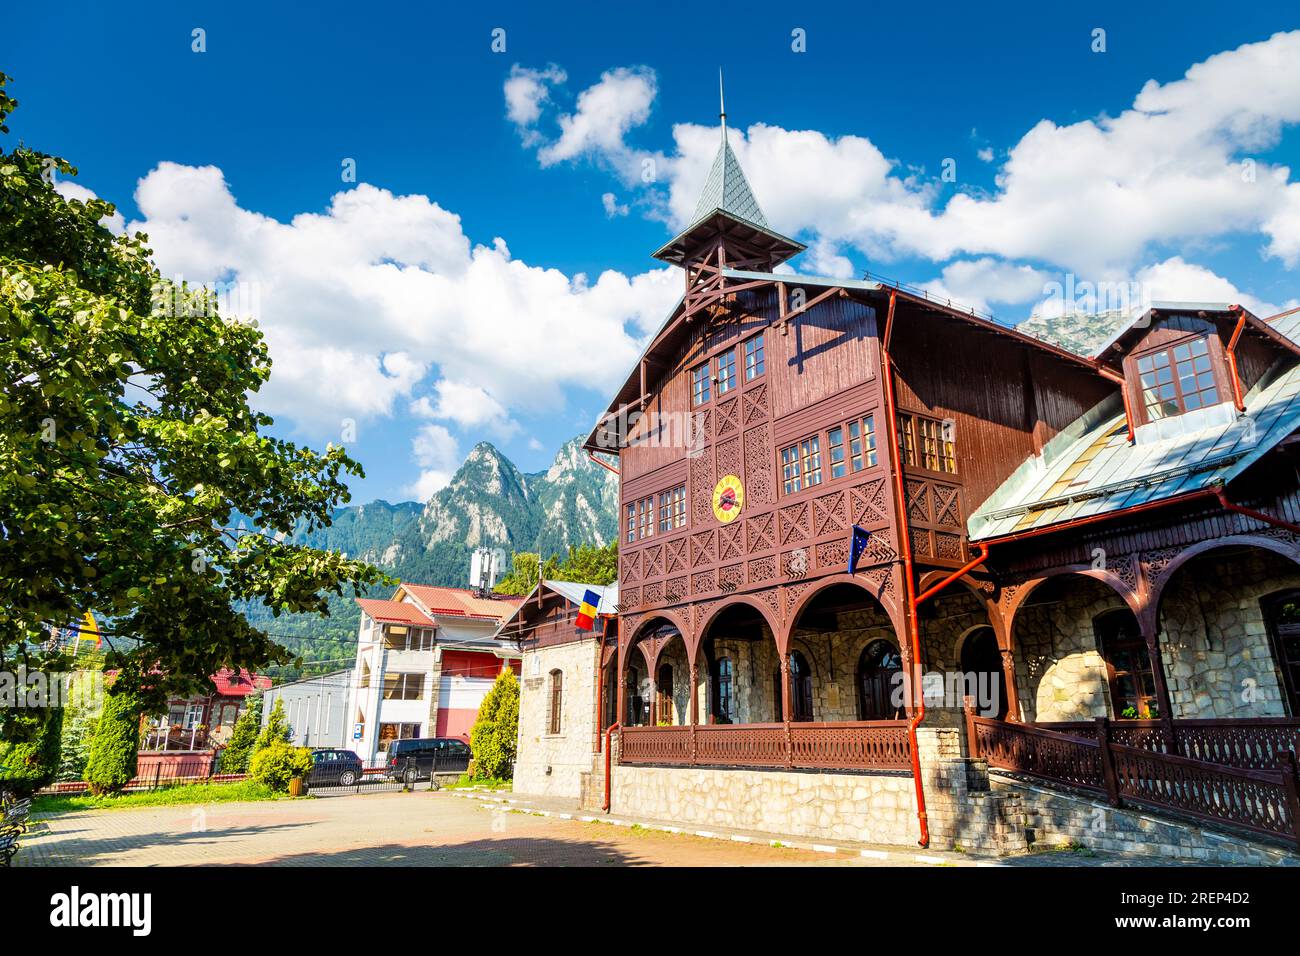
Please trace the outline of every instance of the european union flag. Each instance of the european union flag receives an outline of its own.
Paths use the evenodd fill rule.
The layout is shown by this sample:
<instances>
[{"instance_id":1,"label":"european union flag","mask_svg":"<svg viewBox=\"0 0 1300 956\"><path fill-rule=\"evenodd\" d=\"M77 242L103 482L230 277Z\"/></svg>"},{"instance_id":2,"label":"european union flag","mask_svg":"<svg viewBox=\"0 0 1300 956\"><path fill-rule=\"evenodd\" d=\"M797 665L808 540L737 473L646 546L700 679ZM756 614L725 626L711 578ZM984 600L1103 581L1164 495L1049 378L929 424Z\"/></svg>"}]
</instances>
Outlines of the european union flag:
<instances>
[{"instance_id":1,"label":"european union flag","mask_svg":"<svg viewBox=\"0 0 1300 956\"><path fill-rule=\"evenodd\" d=\"M849 557L847 571L850 575L855 573L859 559L866 549L869 539L869 532L854 524L851 534L850 556Z\"/></svg>"}]
</instances>

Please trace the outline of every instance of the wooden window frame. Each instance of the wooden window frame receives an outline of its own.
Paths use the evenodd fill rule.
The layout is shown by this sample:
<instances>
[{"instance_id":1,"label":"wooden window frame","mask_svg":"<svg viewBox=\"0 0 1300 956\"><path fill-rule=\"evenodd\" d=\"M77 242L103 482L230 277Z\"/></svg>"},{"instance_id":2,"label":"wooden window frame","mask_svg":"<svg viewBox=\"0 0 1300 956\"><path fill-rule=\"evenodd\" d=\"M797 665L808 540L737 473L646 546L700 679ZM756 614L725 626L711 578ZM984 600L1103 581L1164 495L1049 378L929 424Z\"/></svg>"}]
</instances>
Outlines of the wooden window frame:
<instances>
[{"instance_id":1,"label":"wooden window frame","mask_svg":"<svg viewBox=\"0 0 1300 956\"><path fill-rule=\"evenodd\" d=\"M741 383L737 363L737 348L733 346L719 352L713 360L714 367L715 393L719 398L734 391L739 388ZM724 378L724 367L728 370L729 374Z\"/></svg>"},{"instance_id":2,"label":"wooden window frame","mask_svg":"<svg viewBox=\"0 0 1300 956\"><path fill-rule=\"evenodd\" d=\"M548 704L547 723L549 736L559 736L563 731L562 711L563 707L563 672L559 669L554 669L549 672L548 691Z\"/></svg>"},{"instance_id":3,"label":"wooden window frame","mask_svg":"<svg viewBox=\"0 0 1300 956\"><path fill-rule=\"evenodd\" d=\"M691 403L693 408L709 404L712 398L711 390L712 386L711 374L712 360L707 360L694 366L690 369Z\"/></svg>"},{"instance_id":4,"label":"wooden window frame","mask_svg":"<svg viewBox=\"0 0 1300 956\"><path fill-rule=\"evenodd\" d=\"M1134 352L1131 357L1134 392L1144 423L1164 420L1223 403L1230 392L1230 386L1223 368L1222 356L1214 344L1219 338L1210 331L1188 333L1172 340ZM1157 405L1170 400L1177 408L1156 418L1152 414L1152 405L1147 402L1142 376L1141 362L1152 360L1159 356L1165 356L1174 396L1167 400L1157 399ZM1179 362L1194 361L1197 356L1193 355L1184 361L1176 358L1175 353L1179 348L1192 347L1203 342L1211 381L1209 386L1196 388L1191 392L1184 392L1179 371ZM1195 408L1189 408L1187 404L1189 395L1201 395L1210 389L1214 390L1214 401L1203 402ZM1199 374L1193 369L1193 376L1199 378Z\"/></svg>"},{"instance_id":5,"label":"wooden window frame","mask_svg":"<svg viewBox=\"0 0 1300 956\"><path fill-rule=\"evenodd\" d=\"M1131 719L1123 717L1121 703L1127 700L1120 692L1120 680L1127 675L1132 680L1138 699L1133 702L1136 719L1153 719L1158 713L1159 706L1154 671L1155 662L1151 660L1149 650L1135 618L1133 622L1137 635L1116 643L1113 635L1100 631L1099 622L1112 615L1123 615L1127 609L1113 608L1095 615L1092 621L1097 651L1105 665L1113 719ZM1116 650L1136 647L1145 658L1151 689L1149 694L1144 691L1141 672L1119 671L1115 665Z\"/></svg>"},{"instance_id":6,"label":"wooden window frame","mask_svg":"<svg viewBox=\"0 0 1300 956\"><path fill-rule=\"evenodd\" d=\"M900 461L904 467L918 469L934 474L957 478L960 473L955 434L950 439L943 436L946 420L911 411L898 410L898 437ZM928 442L933 444L933 453L927 452Z\"/></svg>"},{"instance_id":7,"label":"wooden window frame","mask_svg":"<svg viewBox=\"0 0 1300 956\"><path fill-rule=\"evenodd\" d=\"M685 528L687 524L686 497L686 486L684 482L658 494L658 532L662 535Z\"/></svg>"},{"instance_id":8,"label":"wooden window frame","mask_svg":"<svg viewBox=\"0 0 1300 956\"><path fill-rule=\"evenodd\" d=\"M747 384L765 375L765 332L760 332L749 337L742 342L744 361L743 381ZM751 356L756 356L753 361L751 364Z\"/></svg>"}]
</instances>

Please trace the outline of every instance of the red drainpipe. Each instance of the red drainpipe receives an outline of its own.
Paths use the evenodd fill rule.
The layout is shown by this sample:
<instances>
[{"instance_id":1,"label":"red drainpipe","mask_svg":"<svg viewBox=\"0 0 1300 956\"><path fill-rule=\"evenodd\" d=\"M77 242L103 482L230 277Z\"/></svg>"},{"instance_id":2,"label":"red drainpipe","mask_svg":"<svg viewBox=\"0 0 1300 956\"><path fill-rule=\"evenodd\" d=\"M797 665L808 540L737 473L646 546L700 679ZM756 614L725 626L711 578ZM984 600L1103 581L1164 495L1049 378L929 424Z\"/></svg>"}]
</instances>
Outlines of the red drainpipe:
<instances>
[{"instance_id":1,"label":"red drainpipe","mask_svg":"<svg viewBox=\"0 0 1300 956\"><path fill-rule=\"evenodd\" d=\"M1213 491L1220 504L1225 510L1237 513L1295 533L1300 534L1300 526L1284 520L1250 508L1235 504L1227 499L1225 488L1220 487Z\"/></svg>"},{"instance_id":2,"label":"red drainpipe","mask_svg":"<svg viewBox=\"0 0 1300 956\"><path fill-rule=\"evenodd\" d=\"M1239 340L1244 330L1246 319L1246 310L1238 305L1233 305L1230 310L1238 312L1238 320L1226 351L1228 362L1232 376L1233 396L1235 406L1238 412L1244 412L1245 408L1235 352Z\"/></svg>"},{"instance_id":3,"label":"red drainpipe","mask_svg":"<svg viewBox=\"0 0 1300 956\"><path fill-rule=\"evenodd\" d=\"M603 812L609 813L611 802L611 735L621 727L620 723L616 721L608 727L605 733L605 783L604 800L602 808Z\"/></svg>"},{"instance_id":4,"label":"red drainpipe","mask_svg":"<svg viewBox=\"0 0 1300 956\"><path fill-rule=\"evenodd\" d=\"M591 461L592 461L608 470L618 476L620 473L618 469L599 459L593 451L587 448L587 453Z\"/></svg>"},{"instance_id":5,"label":"red drainpipe","mask_svg":"<svg viewBox=\"0 0 1300 956\"><path fill-rule=\"evenodd\" d=\"M1098 365L1098 372L1105 378L1119 385L1123 402L1129 443L1134 443L1134 419L1130 400L1128 384L1124 377L1104 366Z\"/></svg>"},{"instance_id":6,"label":"red drainpipe","mask_svg":"<svg viewBox=\"0 0 1300 956\"><path fill-rule=\"evenodd\" d=\"M908 735L920 833L919 846L928 847L930 841L927 812L919 758L916 731L926 713L923 693L917 693L920 662L920 641L916 615L916 598L913 577L913 561L907 517L904 479L897 441L897 414L893 383L893 367L889 351L896 306L896 290L891 290L881 350L887 439L891 459L900 549L903 565L906 596L905 616L911 654L911 682L913 710L908 726Z\"/></svg>"}]
</instances>

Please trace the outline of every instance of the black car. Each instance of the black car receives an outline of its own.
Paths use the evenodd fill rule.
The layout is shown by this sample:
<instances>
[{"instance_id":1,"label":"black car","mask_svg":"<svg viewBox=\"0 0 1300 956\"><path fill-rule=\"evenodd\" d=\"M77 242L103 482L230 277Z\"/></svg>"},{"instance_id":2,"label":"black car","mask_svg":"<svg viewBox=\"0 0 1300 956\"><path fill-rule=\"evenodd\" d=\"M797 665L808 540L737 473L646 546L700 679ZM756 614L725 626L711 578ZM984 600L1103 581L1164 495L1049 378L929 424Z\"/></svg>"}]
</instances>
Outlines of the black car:
<instances>
[{"instance_id":1,"label":"black car","mask_svg":"<svg viewBox=\"0 0 1300 956\"><path fill-rule=\"evenodd\" d=\"M363 762L354 751L328 748L319 748L312 751L313 768L308 779L309 786L353 786L362 779Z\"/></svg>"},{"instance_id":2,"label":"black car","mask_svg":"<svg viewBox=\"0 0 1300 956\"><path fill-rule=\"evenodd\" d=\"M465 772L468 768L471 753L469 745L462 738L419 738L395 740L390 743L387 754L386 773L392 780L401 780L409 784L421 779L427 779L435 772Z\"/></svg>"}]
</instances>

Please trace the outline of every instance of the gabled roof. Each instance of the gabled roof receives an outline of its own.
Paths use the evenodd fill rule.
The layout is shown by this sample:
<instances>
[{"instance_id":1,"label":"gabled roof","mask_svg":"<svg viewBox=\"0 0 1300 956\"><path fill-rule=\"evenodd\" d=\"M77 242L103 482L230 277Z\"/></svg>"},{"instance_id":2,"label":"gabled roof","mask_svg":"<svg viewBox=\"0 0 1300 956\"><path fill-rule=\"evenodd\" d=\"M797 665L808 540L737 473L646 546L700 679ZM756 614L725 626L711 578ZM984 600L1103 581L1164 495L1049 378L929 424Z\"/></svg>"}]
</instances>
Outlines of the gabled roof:
<instances>
[{"instance_id":1,"label":"gabled roof","mask_svg":"<svg viewBox=\"0 0 1300 956\"><path fill-rule=\"evenodd\" d=\"M377 622L426 626L434 626L435 622L425 615L416 603L393 600L370 599L358 599L357 602L363 612Z\"/></svg>"},{"instance_id":2,"label":"gabled roof","mask_svg":"<svg viewBox=\"0 0 1300 956\"><path fill-rule=\"evenodd\" d=\"M247 696L259 690L266 690L272 686L272 679L267 676L253 674L246 669L241 669L237 672L229 668L223 668L210 677L218 695L225 696Z\"/></svg>"},{"instance_id":3,"label":"gabled roof","mask_svg":"<svg viewBox=\"0 0 1300 956\"><path fill-rule=\"evenodd\" d=\"M1158 301L1120 326L1095 352L1095 359L1099 362L1118 364L1127 352L1127 340L1137 337L1150 327L1157 314L1194 315L1222 320L1229 319L1235 322L1237 314L1245 314L1245 327L1285 350L1300 355L1300 348L1282 332L1239 305L1221 302Z\"/></svg>"},{"instance_id":4,"label":"gabled roof","mask_svg":"<svg viewBox=\"0 0 1300 956\"><path fill-rule=\"evenodd\" d=\"M530 612L541 606L541 599L548 593L557 595L573 606L580 606L587 590L594 591L598 596L597 613L599 617L617 616L618 584L596 585L578 582L545 579L538 584L520 603L510 617L504 620L494 636L498 639L515 639L522 628L526 627L526 620Z\"/></svg>"},{"instance_id":5,"label":"gabled roof","mask_svg":"<svg viewBox=\"0 0 1300 956\"><path fill-rule=\"evenodd\" d=\"M443 615L500 621L510 616L517 607L522 599L516 596L480 597L470 589L423 585L406 582L398 589L396 597L404 592L421 608L430 615Z\"/></svg>"},{"instance_id":6,"label":"gabled roof","mask_svg":"<svg viewBox=\"0 0 1300 956\"><path fill-rule=\"evenodd\" d=\"M1230 402L1179 416L1185 429L1178 434L1130 445L1119 395L1109 397L1047 443L1042 454L1025 462L968 518L968 529L971 540L995 538L1122 510L1204 490L1232 481L1300 426L1300 363L1281 359L1245 397L1246 415L1238 419Z\"/></svg>"}]
</instances>

